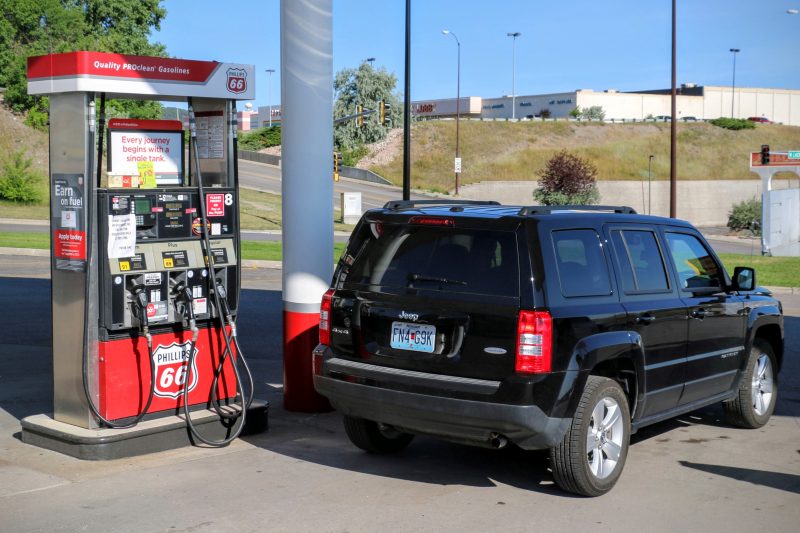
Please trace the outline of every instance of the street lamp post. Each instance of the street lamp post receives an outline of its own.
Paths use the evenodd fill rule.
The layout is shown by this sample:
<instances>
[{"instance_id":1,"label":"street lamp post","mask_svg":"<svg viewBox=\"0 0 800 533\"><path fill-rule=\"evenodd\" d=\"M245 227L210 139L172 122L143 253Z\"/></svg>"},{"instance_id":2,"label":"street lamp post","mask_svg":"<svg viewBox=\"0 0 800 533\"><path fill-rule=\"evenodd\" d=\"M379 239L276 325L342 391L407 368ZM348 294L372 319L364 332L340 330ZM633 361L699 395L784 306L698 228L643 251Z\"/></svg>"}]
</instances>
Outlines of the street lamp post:
<instances>
[{"instance_id":1,"label":"street lamp post","mask_svg":"<svg viewBox=\"0 0 800 533\"><path fill-rule=\"evenodd\" d=\"M651 185L652 165L652 161L655 155L649 155L648 170L648 215L652 215L651 206L651 201L652 195L651 193L652 189Z\"/></svg>"},{"instance_id":2,"label":"street lamp post","mask_svg":"<svg viewBox=\"0 0 800 533\"><path fill-rule=\"evenodd\" d=\"M512 119L515 119L516 104L515 101L516 92L515 89L515 42L517 37L521 36L521 32L510 32L506 35L512 38Z\"/></svg>"},{"instance_id":3,"label":"street lamp post","mask_svg":"<svg viewBox=\"0 0 800 533\"><path fill-rule=\"evenodd\" d=\"M267 72L269 76L268 83L268 103L269 113L268 111L269 116L268 120L270 129L272 126L272 117L271 94L271 79L272 75L275 71L275 69L266 69L266 74Z\"/></svg>"},{"instance_id":4,"label":"street lamp post","mask_svg":"<svg viewBox=\"0 0 800 533\"><path fill-rule=\"evenodd\" d=\"M364 61L370 64L371 68L372 67L374 62L376 59L375 57L369 57L364 60Z\"/></svg>"},{"instance_id":5,"label":"street lamp post","mask_svg":"<svg viewBox=\"0 0 800 533\"><path fill-rule=\"evenodd\" d=\"M736 60L736 54L741 50L737 48L731 48L730 50L733 54L733 65L732 88L732 93L731 114L731 118L734 118L734 112L735 90L735 82Z\"/></svg>"},{"instance_id":6,"label":"street lamp post","mask_svg":"<svg viewBox=\"0 0 800 533\"><path fill-rule=\"evenodd\" d=\"M456 111L456 153L455 157L459 164L460 162L459 133L460 111L460 41L454 33L446 29L442 30L442 34L447 35L451 35L456 40L457 46L457 88ZM460 164L456 165L454 160L455 174L455 193L456 197L459 193Z\"/></svg>"}]
</instances>

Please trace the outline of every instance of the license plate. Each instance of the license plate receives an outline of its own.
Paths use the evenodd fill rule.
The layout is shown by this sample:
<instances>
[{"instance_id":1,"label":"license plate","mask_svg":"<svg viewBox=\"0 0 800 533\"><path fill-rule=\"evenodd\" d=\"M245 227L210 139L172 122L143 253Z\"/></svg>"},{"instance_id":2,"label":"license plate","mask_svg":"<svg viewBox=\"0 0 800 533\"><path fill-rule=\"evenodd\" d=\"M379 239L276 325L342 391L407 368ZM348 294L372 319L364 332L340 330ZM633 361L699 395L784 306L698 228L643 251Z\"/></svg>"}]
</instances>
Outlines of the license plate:
<instances>
[{"instance_id":1,"label":"license plate","mask_svg":"<svg viewBox=\"0 0 800 533\"><path fill-rule=\"evenodd\" d=\"M435 326L414 324L402 322L393 322L392 326L390 347L394 349L398 349L431 353L434 351L434 347L436 332Z\"/></svg>"}]
</instances>

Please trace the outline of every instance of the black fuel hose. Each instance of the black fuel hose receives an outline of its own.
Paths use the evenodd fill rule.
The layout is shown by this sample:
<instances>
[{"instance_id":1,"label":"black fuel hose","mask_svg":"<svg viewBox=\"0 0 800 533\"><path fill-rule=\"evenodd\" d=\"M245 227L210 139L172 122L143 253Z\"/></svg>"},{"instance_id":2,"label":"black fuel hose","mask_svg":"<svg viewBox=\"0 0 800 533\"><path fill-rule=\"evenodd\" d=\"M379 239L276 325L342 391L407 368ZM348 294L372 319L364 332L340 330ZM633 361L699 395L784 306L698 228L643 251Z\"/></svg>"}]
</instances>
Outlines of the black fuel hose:
<instances>
[{"instance_id":1,"label":"black fuel hose","mask_svg":"<svg viewBox=\"0 0 800 533\"><path fill-rule=\"evenodd\" d=\"M125 423L117 423L109 420L102 416L93 401L89 388L88 365L88 356L85 355L82 360L83 388L89 408L95 418L102 424L113 429L128 429L136 426L144 417L151 406L154 395L154 389L156 376L155 365L153 360L152 341L152 337L149 331L149 326L146 313L146 296L141 285L135 293L137 297L135 304L138 304L141 313L140 322L142 333L146 339L150 371L150 388L147 400L144 407L134 419Z\"/></svg>"},{"instance_id":2,"label":"black fuel hose","mask_svg":"<svg viewBox=\"0 0 800 533\"><path fill-rule=\"evenodd\" d=\"M193 438L209 446L218 447L226 446L239 437L245 426L248 403L245 399L238 367L235 361L232 365L236 381L236 388L241 398L241 411L234 415L222 414L221 408L216 411L223 420L230 421L235 424L236 419L241 419L236 429L227 437L220 440L212 440L201 435L195 426L190 414L189 405L189 384L188 373L194 365L195 349L198 333L195 323L187 363L187 378L184 382L183 397L183 409L187 427ZM209 280L215 280L214 261L208 230L208 222L205 206L205 196L197 144L196 125L194 113L190 98L189 113L191 144L196 167L197 181L199 196L199 208L202 240L208 260ZM220 331L224 339L226 347L220 359L220 364L214 377L214 383L218 382L218 376L227 357L231 352L232 340L228 333L218 291L215 286L212 291L219 321ZM212 399L216 394L216 386L210 392ZM239 358L244 359L240 353Z\"/></svg>"}]
</instances>

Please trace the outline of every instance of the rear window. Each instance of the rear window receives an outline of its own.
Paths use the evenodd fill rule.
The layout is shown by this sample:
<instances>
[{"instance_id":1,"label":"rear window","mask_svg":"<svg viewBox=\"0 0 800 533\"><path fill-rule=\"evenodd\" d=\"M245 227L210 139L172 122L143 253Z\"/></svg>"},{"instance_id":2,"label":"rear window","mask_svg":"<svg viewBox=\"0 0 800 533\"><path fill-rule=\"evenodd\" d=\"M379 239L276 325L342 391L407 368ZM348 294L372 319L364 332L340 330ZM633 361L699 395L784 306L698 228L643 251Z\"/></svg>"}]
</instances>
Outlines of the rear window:
<instances>
[{"instance_id":1,"label":"rear window","mask_svg":"<svg viewBox=\"0 0 800 533\"><path fill-rule=\"evenodd\" d=\"M612 294L607 266L598 234L593 230L585 230L567 230L553 231L552 236L562 294L567 297L588 296L598 296Z\"/></svg>"},{"instance_id":2,"label":"rear window","mask_svg":"<svg viewBox=\"0 0 800 533\"><path fill-rule=\"evenodd\" d=\"M347 252L355 256L345 256L344 263L352 262L343 280L345 286L379 286L397 288L410 288L515 297L519 297L519 271L516 238L513 232L419 226L364 224L360 238L355 240Z\"/></svg>"}]
</instances>

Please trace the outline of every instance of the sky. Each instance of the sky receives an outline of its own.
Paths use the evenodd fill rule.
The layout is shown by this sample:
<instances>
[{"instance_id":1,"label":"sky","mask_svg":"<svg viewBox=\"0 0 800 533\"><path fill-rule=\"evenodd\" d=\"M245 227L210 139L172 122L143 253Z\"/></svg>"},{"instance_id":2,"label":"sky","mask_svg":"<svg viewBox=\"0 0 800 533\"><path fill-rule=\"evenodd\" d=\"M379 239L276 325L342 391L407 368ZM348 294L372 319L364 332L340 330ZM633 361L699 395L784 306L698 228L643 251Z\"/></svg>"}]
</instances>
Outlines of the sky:
<instances>
[{"instance_id":1,"label":"sky","mask_svg":"<svg viewBox=\"0 0 800 533\"><path fill-rule=\"evenodd\" d=\"M440 33L446 28L456 34L461 44L461 96L493 97L512 94L512 40L506 33L521 32L516 41L516 94L521 95L554 93L584 89L629 91L670 87L671 79L671 0L575 0L564 2L533 0L411 0L411 98L415 100L456 97L457 45L452 36ZM800 0L677 0L677 83L730 86L733 78L733 47L741 50L736 56L736 87L800 88L800 15L786 14L787 9L800 9ZM280 103L280 0L164 0L167 16L152 39L165 44L169 55L181 58L255 64L257 74L255 107ZM375 57L374 66L396 74L398 94L403 90L405 0L333 0L333 43L334 71L357 66L368 57ZM275 68L269 92L266 69Z\"/></svg>"}]
</instances>

